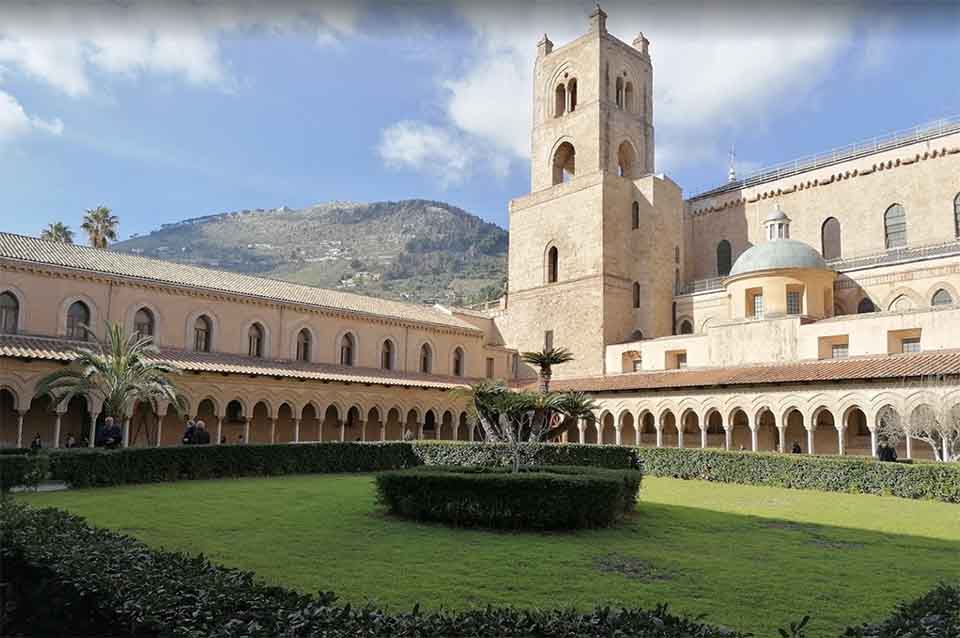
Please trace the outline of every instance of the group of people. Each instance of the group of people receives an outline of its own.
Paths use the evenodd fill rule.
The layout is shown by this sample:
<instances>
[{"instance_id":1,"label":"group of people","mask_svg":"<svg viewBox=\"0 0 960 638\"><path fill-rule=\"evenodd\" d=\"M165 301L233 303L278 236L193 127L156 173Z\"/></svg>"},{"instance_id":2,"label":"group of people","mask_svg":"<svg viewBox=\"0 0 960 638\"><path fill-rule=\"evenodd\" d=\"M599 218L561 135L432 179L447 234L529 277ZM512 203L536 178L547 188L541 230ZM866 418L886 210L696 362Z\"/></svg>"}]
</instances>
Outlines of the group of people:
<instances>
[{"instance_id":1,"label":"group of people","mask_svg":"<svg viewBox=\"0 0 960 638\"><path fill-rule=\"evenodd\" d=\"M205 427L205 423L201 420L195 420L190 419L187 422L182 441L183 445L206 445L211 443L211 436Z\"/></svg>"}]
</instances>

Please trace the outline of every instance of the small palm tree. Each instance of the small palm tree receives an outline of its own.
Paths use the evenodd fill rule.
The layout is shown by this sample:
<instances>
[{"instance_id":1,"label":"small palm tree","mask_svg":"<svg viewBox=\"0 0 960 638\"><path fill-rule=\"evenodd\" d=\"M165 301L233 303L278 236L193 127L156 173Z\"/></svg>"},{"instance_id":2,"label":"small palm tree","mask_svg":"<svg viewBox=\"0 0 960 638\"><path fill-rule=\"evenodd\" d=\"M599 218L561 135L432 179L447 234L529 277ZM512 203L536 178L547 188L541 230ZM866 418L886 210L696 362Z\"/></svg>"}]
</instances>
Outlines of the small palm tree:
<instances>
[{"instance_id":1,"label":"small palm tree","mask_svg":"<svg viewBox=\"0 0 960 638\"><path fill-rule=\"evenodd\" d=\"M104 415L113 417L123 423L138 403L150 404L154 414L158 413L158 402L167 401L179 415L185 408L185 401L170 379L169 375L181 373L178 369L150 358L160 352L150 337L142 338L137 332L128 336L119 324L106 323L106 339L96 341L96 348L76 347L71 352L74 358L68 367L52 373L41 379L37 386L36 396L50 396L54 405L68 403L75 396L80 395L99 400L103 407Z\"/></svg>"},{"instance_id":2,"label":"small palm tree","mask_svg":"<svg viewBox=\"0 0 960 638\"><path fill-rule=\"evenodd\" d=\"M106 249L109 242L117 240L117 228L120 220L112 214L109 208L101 205L86 211L81 228L88 236L91 247Z\"/></svg>"},{"instance_id":3,"label":"small palm tree","mask_svg":"<svg viewBox=\"0 0 960 638\"><path fill-rule=\"evenodd\" d=\"M549 386L552 375L552 366L561 364L574 360L573 354L565 348L550 348L545 348L541 351L529 352L524 352L521 357L525 362L539 367L540 390L543 394L549 392Z\"/></svg>"},{"instance_id":4,"label":"small palm tree","mask_svg":"<svg viewBox=\"0 0 960 638\"><path fill-rule=\"evenodd\" d=\"M73 238L74 234L70 227L61 222L49 223L41 233L40 238L47 241L69 244L73 244Z\"/></svg>"}]
</instances>

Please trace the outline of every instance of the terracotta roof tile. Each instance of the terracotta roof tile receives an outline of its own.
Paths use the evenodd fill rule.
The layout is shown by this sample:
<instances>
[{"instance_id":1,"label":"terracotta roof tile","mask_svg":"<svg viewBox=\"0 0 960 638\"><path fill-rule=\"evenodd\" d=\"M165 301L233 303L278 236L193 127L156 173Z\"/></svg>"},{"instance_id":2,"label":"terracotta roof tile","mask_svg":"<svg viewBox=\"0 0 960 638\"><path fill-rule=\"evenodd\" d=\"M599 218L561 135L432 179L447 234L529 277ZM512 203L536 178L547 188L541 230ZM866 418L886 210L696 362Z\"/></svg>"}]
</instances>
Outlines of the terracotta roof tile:
<instances>
[{"instance_id":1,"label":"terracotta roof tile","mask_svg":"<svg viewBox=\"0 0 960 638\"><path fill-rule=\"evenodd\" d=\"M632 373L599 377L555 379L550 387L557 390L577 390L591 392L693 388L723 386L787 383L824 382L847 380L891 379L939 374L960 374L960 350L941 350L930 352L805 361L786 364L759 365L721 368L709 368Z\"/></svg>"},{"instance_id":2,"label":"terracotta roof tile","mask_svg":"<svg viewBox=\"0 0 960 638\"><path fill-rule=\"evenodd\" d=\"M376 315L479 332L476 327L446 311L429 306L393 301L266 278L204 268L117 252L42 240L36 238L0 232L0 258L95 272L104 274L254 297L272 301Z\"/></svg>"},{"instance_id":3,"label":"terracotta roof tile","mask_svg":"<svg viewBox=\"0 0 960 638\"><path fill-rule=\"evenodd\" d=\"M236 355L213 353L209 354L162 348L160 355L154 359L168 363L186 372L199 372L270 376L298 379L350 383L371 384L446 390L463 387L471 380L453 377L324 364L307 363L282 360L257 359ZM62 361L70 361L73 357L71 353L74 348L95 345L91 343L18 335L0 335L0 357L21 358Z\"/></svg>"}]
</instances>

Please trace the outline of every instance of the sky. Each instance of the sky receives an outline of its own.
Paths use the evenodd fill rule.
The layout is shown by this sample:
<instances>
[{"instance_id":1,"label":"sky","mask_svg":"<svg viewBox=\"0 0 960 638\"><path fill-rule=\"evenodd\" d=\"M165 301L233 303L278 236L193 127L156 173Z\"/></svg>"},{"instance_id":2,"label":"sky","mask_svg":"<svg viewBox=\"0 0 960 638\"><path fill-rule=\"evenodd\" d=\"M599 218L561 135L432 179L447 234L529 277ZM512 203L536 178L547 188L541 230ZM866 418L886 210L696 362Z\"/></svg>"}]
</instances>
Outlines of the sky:
<instances>
[{"instance_id":1,"label":"sky","mask_svg":"<svg viewBox=\"0 0 960 638\"><path fill-rule=\"evenodd\" d=\"M85 209L106 204L119 216L121 238L182 219L240 209L298 207L334 200L359 202L419 198L444 200L506 228L508 200L528 192L533 60L537 42L546 32L557 47L585 32L593 2L331 3L306 2L98 1L71 3L0 2L0 231L37 234L49 223L62 220L77 232ZM960 4L724 3L615 1L603 3L611 33L629 43L641 31L649 38L654 68L656 171L670 175L690 195L724 183L734 147L738 174L960 113Z\"/></svg>"}]
</instances>

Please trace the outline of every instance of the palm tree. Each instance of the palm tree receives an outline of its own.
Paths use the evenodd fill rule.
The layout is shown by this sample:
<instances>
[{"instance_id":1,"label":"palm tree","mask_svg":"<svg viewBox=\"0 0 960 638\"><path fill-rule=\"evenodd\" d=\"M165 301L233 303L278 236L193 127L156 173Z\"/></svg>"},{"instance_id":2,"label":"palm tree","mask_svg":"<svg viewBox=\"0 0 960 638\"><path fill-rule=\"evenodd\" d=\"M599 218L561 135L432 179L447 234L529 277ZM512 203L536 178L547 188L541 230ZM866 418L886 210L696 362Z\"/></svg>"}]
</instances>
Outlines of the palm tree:
<instances>
[{"instance_id":1,"label":"palm tree","mask_svg":"<svg viewBox=\"0 0 960 638\"><path fill-rule=\"evenodd\" d=\"M113 215L108 207L102 205L86 211L81 228L88 236L91 247L104 249L108 247L108 241L117 241L117 227L120 219Z\"/></svg>"},{"instance_id":2,"label":"palm tree","mask_svg":"<svg viewBox=\"0 0 960 638\"><path fill-rule=\"evenodd\" d=\"M549 392L549 386L552 375L552 366L561 364L574 360L573 354L565 348L552 348L545 348L541 351L529 352L524 352L521 357L525 362L539 367L540 390L543 394Z\"/></svg>"},{"instance_id":3,"label":"palm tree","mask_svg":"<svg viewBox=\"0 0 960 638\"><path fill-rule=\"evenodd\" d=\"M47 241L69 244L73 244L73 232L70 227L61 222L49 223L41 233L40 238Z\"/></svg>"},{"instance_id":4,"label":"palm tree","mask_svg":"<svg viewBox=\"0 0 960 638\"><path fill-rule=\"evenodd\" d=\"M186 408L185 401L168 376L181 373L178 369L152 358L160 352L150 337L142 337L137 333L128 335L119 324L106 323L106 338L102 341L96 340L96 348L78 347L72 349L73 360L68 367L49 374L38 382L36 396L50 396L53 405L66 404L75 396L82 395L102 404L104 415L113 417L126 425L134 406L140 403L148 404L157 415L159 401L168 402L178 414ZM124 441L128 439L128 432L124 430ZM90 439L92 446L94 439L92 431Z\"/></svg>"}]
</instances>

